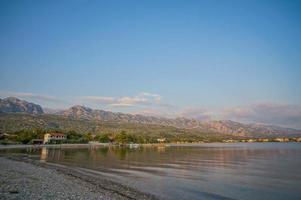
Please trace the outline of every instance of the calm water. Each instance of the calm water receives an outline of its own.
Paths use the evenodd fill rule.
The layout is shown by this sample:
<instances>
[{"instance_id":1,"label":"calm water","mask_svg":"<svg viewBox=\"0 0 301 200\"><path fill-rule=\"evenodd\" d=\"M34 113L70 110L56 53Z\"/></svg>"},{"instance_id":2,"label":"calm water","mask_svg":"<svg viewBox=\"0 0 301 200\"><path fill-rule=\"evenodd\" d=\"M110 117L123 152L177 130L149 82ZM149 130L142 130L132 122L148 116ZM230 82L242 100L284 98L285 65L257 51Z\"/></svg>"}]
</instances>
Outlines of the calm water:
<instances>
[{"instance_id":1,"label":"calm water","mask_svg":"<svg viewBox=\"0 0 301 200\"><path fill-rule=\"evenodd\" d=\"M95 170L112 179L124 183L166 199L243 199L247 200L286 199L301 199L301 143L253 143L251 144L210 144L164 147L141 147L136 149L112 147L82 148L73 149L73 148L56 149L52 148L36 150L27 149L11 150L2 151L2 153L23 153L30 154L32 158L77 167Z\"/></svg>"}]
</instances>

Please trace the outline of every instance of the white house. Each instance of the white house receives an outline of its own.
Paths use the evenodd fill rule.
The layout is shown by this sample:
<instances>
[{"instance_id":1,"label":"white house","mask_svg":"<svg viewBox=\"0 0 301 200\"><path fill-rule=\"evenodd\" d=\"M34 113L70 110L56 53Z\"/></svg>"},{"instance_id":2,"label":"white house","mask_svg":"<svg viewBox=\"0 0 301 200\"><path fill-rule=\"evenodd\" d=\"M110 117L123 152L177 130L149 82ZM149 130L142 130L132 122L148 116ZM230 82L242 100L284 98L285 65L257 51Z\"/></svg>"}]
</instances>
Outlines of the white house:
<instances>
[{"instance_id":1,"label":"white house","mask_svg":"<svg viewBox=\"0 0 301 200\"><path fill-rule=\"evenodd\" d=\"M44 142L42 143L46 144L51 142L52 141L58 142L66 140L66 135L62 133L48 133L44 135Z\"/></svg>"},{"instance_id":2,"label":"white house","mask_svg":"<svg viewBox=\"0 0 301 200\"><path fill-rule=\"evenodd\" d=\"M159 138L158 137L157 142L162 143L164 143L166 140L166 138Z\"/></svg>"}]
</instances>

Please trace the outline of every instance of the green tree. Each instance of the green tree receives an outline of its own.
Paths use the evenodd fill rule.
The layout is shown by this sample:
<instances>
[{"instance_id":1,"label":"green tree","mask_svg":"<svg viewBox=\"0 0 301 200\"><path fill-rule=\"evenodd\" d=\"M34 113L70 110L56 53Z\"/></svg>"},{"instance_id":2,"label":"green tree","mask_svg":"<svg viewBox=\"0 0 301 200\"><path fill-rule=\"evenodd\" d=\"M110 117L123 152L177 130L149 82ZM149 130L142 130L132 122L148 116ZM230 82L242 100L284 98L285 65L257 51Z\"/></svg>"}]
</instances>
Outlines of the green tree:
<instances>
[{"instance_id":1,"label":"green tree","mask_svg":"<svg viewBox=\"0 0 301 200\"><path fill-rule=\"evenodd\" d=\"M127 135L127 142L131 142L129 143L133 142L131 143L137 143L138 140L136 136L134 135Z\"/></svg>"},{"instance_id":2,"label":"green tree","mask_svg":"<svg viewBox=\"0 0 301 200\"><path fill-rule=\"evenodd\" d=\"M93 139L93 137L91 133L86 133L83 135L83 139L87 141L92 141Z\"/></svg>"},{"instance_id":3,"label":"green tree","mask_svg":"<svg viewBox=\"0 0 301 200\"><path fill-rule=\"evenodd\" d=\"M67 139L72 140L77 140L82 138L82 135L78 133L75 131L68 131L67 134Z\"/></svg>"},{"instance_id":4,"label":"green tree","mask_svg":"<svg viewBox=\"0 0 301 200\"><path fill-rule=\"evenodd\" d=\"M125 131L122 131L115 136L114 141L120 144L126 144L128 141L128 136Z\"/></svg>"},{"instance_id":5,"label":"green tree","mask_svg":"<svg viewBox=\"0 0 301 200\"><path fill-rule=\"evenodd\" d=\"M36 139L37 137L37 133L35 131L29 130L24 130L17 132L17 136L16 139L17 141L22 143L24 144L28 144L32 139Z\"/></svg>"},{"instance_id":6,"label":"green tree","mask_svg":"<svg viewBox=\"0 0 301 200\"><path fill-rule=\"evenodd\" d=\"M110 139L108 134L102 134L98 136L98 141L102 143L106 143L110 142Z\"/></svg>"}]
</instances>

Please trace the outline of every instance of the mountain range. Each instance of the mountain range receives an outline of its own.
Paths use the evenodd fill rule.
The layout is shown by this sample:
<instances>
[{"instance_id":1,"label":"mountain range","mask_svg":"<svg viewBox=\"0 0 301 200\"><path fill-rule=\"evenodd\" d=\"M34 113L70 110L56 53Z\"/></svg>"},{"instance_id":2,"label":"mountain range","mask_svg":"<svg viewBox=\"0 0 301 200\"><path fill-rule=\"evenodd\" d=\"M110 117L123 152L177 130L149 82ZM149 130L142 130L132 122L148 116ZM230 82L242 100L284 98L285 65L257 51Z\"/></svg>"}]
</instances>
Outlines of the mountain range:
<instances>
[{"instance_id":1,"label":"mountain range","mask_svg":"<svg viewBox=\"0 0 301 200\"><path fill-rule=\"evenodd\" d=\"M263 137L286 136L301 136L301 130L299 130L288 128L284 128L276 126L259 124L247 124L236 122L229 120L201 121L196 119L180 118L168 118L149 116L137 115L121 113L117 113L108 111L92 109L87 107L77 105L65 110L59 110L45 109L46 113L40 105L39 105L15 98L16 97L9 97L4 99L0 99L0 113L24 113L38 115L47 115L60 116L72 120L72 119L81 120L105 122L123 123L124 124L128 123L133 124L144 124L174 127L180 129L185 129L199 132L225 135L229 135L245 137Z\"/></svg>"}]
</instances>

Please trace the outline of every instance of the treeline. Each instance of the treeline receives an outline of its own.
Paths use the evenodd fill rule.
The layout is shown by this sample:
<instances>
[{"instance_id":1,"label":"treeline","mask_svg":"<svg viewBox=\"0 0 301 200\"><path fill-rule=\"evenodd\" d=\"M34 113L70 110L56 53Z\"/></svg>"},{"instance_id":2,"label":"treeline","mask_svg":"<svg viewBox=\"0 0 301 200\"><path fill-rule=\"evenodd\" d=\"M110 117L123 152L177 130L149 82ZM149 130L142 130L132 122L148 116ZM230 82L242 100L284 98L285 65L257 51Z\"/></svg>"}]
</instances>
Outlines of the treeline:
<instances>
[{"instance_id":1,"label":"treeline","mask_svg":"<svg viewBox=\"0 0 301 200\"><path fill-rule=\"evenodd\" d=\"M130 134L125 131L121 131L118 133L114 133L110 134L104 133L93 134L89 133L84 134L80 134L74 131L68 131L67 133L66 131L67 138L67 142L70 143L86 143L90 141L93 141L103 143L116 143L120 144L135 143L155 143L157 140L153 138L144 137L142 136L138 136L131 134Z\"/></svg>"},{"instance_id":2,"label":"treeline","mask_svg":"<svg viewBox=\"0 0 301 200\"><path fill-rule=\"evenodd\" d=\"M38 139L43 139L45 134L48 133L63 133L67 136L67 140L63 142L66 143L88 143L90 139L90 138L89 134L81 134L74 131L64 131L56 130L48 129L50 130L44 129L26 129L22 130L7 134L8 133L3 134L0 134L0 144L31 144L33 140Z\"/></svg>"},{"instance_id":3,"label":"treeline","mask_svg":"<svg viewBox=\"0 0 301 200\"><path fill-rule=\"evenodd\" d=\"M132 134L130 134L125 131L121 131L118 133L106 134L108 133L100 133L96 134L86 133L82 134L75 131L48 130L38 129L26 129L7 134L0 134L0 144L31 144L33 140L38 139L44 139L44 134L49 133L64 133L67 139L63 143L72 143L76 144L81 143L88 143L89 141L93 141L103 143L115 143L119 144L136 143L141 143L139 144L148 143L156 143L158 138L143 136L139 136Z\"/></svg>"},{"instance_id":4,"label":"treeline","mask_svg":"<svg viewBox=\"0 0 301 200\"><path fill-rule=\"evenodd\" d=\"M28 144L34 139L43 139L45 133L47 133L47 131L46 130L38 129L29 129L25 130L26 129L18 131L17 131L9 134L5 133L0 134L0 144Z\"/></svg>"}]
</instances>

